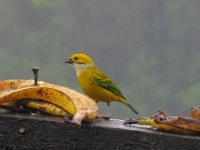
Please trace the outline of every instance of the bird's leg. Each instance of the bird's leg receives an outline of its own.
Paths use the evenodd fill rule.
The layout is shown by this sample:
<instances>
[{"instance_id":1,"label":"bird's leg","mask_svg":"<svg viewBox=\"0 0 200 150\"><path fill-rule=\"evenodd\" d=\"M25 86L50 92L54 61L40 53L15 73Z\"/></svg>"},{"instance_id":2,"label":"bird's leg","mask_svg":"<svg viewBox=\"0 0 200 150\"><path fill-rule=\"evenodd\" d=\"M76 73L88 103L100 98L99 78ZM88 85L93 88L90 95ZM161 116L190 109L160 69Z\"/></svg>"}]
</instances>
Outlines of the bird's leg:
<instances>
[{"instance_id":1,"label":"bird's leg","mask_svg":"<svg viewBox=\"0 0 200 150\"><path fill-rule=\"evenodd\" d=\"M110 116L110 110L109 112L110 107L110 103L111 102L107 101L107 107L108 109L107 116Z\"/></svg>"},{"instance_id":2,"label":"bird's leg","mask_svg":"<svg viewBox=\"0 0 200 150\"><path fill-rule=\"evenodd\" d=\"M108 109L107 116L104 116L105 120L109 120L112 116L110 113L110 103L111 102L107 101L107 105Z\"/></svg>"},{"instance_id":3,"label":"bird's leg","mask_svg":"<svg viewBox=\"0 0 200 150\"><path fill-rule=\"evenodd\" d=\"M109 120L112 116L111 114L110 116L109 110L110 102L107 102L108 110L107 115L102 115L98 114L96 118L96 120L103 120L101 119L105 120ZM97 102L98 102L98 101L97 100Z\"/></svg>"}]
</instances>

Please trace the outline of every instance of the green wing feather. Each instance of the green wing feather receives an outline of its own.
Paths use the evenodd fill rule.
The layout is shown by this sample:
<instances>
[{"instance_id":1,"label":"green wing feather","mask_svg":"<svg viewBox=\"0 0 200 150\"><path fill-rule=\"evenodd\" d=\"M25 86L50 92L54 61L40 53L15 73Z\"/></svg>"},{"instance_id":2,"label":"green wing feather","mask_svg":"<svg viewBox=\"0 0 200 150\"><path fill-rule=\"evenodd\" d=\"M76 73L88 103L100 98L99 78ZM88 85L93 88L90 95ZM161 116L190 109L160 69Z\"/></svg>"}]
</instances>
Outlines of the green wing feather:
<instances>
[{"instance_id":1,"label":"green wing feather","mask_svg":"<svg viewBox=\"0 0 200 150\"><path fill-rule=\"evenodd\" d=\"M111 79L99 70L98 70L96 67L95 70L93 70L94 75L93 73L94 80L96 83L105 89L125 99L125 98L122 94L117 84L116 84L110 80Z\"/></svg>"},{"instance_id":2,"label":"green wing feather","mask_svg":"<svg viewBox=\"0 0 200 150\"><path fill-rule=\"evenodd\" d=\"M97 84L103 88L110 91L111 92L125 99L125 98L122 94L117 84L116 84L110 80L111 79L99 70L100 69L94 68L93 73L94 80L96 84ZM134 113L139 114L137 110L131 105L126 100L125 102L127 103L125 103Z\"/></svg>"}]
</instances>

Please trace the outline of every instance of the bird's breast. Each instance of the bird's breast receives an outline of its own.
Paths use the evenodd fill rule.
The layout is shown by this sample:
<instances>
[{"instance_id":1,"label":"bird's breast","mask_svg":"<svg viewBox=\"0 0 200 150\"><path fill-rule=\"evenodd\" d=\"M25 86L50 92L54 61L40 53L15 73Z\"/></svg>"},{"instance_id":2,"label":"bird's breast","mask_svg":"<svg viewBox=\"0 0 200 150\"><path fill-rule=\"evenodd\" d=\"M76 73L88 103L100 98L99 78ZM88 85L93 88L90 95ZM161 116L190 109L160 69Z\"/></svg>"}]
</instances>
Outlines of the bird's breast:
<instances>
[{"instance_id":1,"label":"bird's breast","mask_svg":"<svg viewBox=\"0 0 200 150\"><path fill-rule=\"evenodd\" d=\"M78 81L83 91L90 97L94 99L94 100L107 102L108 101L120 101L121 103L122 99L122 98L114 94L110 91L105 89L97 84L94 79L95 78L91 75L93 75L90 71L86 71L84 72L83 72L77 76Z\"/></svg>"},{"instance_id":2,"label":"bird's breast","mask_svg":"<svg viewBox=\"0 0 200 150\"><path fill-rule=\"evenodd\" d=\"M85 71L80 73L78 75L77 73L77 78L80 85L84 92L89 96L93 98L94 92L95 94L94 89L97 89L97 85L96 85L90 72L89 71Z\"/></svg>"}]
</instances>

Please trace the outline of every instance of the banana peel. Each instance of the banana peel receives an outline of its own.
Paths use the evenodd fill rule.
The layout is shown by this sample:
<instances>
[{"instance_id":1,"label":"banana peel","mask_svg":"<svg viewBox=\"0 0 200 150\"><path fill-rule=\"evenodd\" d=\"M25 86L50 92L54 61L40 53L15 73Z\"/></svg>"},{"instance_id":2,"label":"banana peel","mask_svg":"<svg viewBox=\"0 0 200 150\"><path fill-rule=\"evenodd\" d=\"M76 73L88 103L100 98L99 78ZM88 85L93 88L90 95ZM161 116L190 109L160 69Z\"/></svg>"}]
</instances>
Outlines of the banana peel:
<instances>
[{"instance_id":1,"label":"banana peel","mask_svg":"<svg viewBox=\"0 0 200 150\"><path fill-rule=\"evenodd\" d=\"M22 105L24 106L25 105L26 107L34 109L39 110L46 113L57 116L62 117L70 116L70 114L62 109L50 103L44 102L45 101L41 101L37 100L39 101L32 101L24 102L26 103Z\"/></svg>"},{"instance_id":2,"label":"banana peel","mask_svg":"<svg viewBox=\"0 0 200 150\"><path fill-rule=\"evenodd\" d=\"M47 112L45 113L51 114L57 116L67 116L67 112L60 108L55 105L53 105L47 102L38 101L34 100L25 100L27 101L22 100L19 102L11 101L3 103L0 107L5 108L11 110L18 110L22 111L21 106L30 108L38 110L42 112ZM32 86L32 81L22 80L2 80L4 81L0 81L0 95L3 93L13 90L14 90L27 87Z\"/></svg>"},{"instance_id":3,"label":"banana peel","mask_svg":"<svg viewBox=\"0 0 200 150\"><path fill-rule=\"evenodd\" d=\"M0 105L14 106L16 102L23 100L23 101L27 100L26 106L32 108L47 112L59 116L65 115L64 114L73 116L73 119L75 123L80 124L82 120L92 120L96 118L98 108L94 100L76 91L69 88L64 87L57 85L56 85L41 81L38 81L38 85L34 87L34 80L2 80L4 81L0 81ZM42 104L37 101L35 100L40 100L41 103L42 100ZM31 98L32 102L28 101L28 99L30 100Z\"/></svg>"},{"instance_id":4,"label":"banana peel","mask_svg":"<svg viewBox=\"0 0 200 150\"><path fill-rule=\"evenodd\" d=\"M0 105L0 108L6 109L13 112L38 112L38 111L46 114L50 114L56 116L63 117L70 116L70 114L62 109L50 103L44 101L38 100L33 100L29 99L27 100L21 100L17 102L7 102Z\"/></svg>"},{"instance_id":5,"label":"banana peel","mask_svg":"<svg viewBox=\"0 0 200 150\"><path fill-rule=\"evenodd\" d=\"M196 107L192 107L191 110L191 117L196 119L199 120L200 120L200 106L194 106Z\"/></svg>"},{"instance_id":6,"label":"banana peel","mask_svg":"<svg viewBox=\"0 0 200 150\"><path fill-rule=\"evenodd\" d=\"M0 108L2 108L6 109L10 111L29 112L36 112L34 111L44 112L44 113L53 115L57 116L62 117L70 116L70 114L62 109L58 107L57 106L50 103L39 100L33 100L30 99L26 100L21 100L17 102L12 102L14 101L3 103L4 104L0 105Z\"/></svg>"},{"instance_id":7,"label":"banana peel","mask_svg":"<svg viewBox=\"0 0 200 150\"><path fill-rule=\"evenodd\" d=\"M181 134L190 134L188 135L196 134L200 134L200 121L194 118L182 117L177 117L169 116L168 118L164 112L160 111L158 111L158 114L152 115L154 116L144 118L140 118L136 120L127 120L126 119L125 124L135 124L144 125L148 125L156 129L167 132L171 132Z\"/></svg>"},{"instance_id":8,"label":"banana peel","mask_svg":"<svg viewBox=\"0 0 200 150\"><path fill-rule=\"evenodd\" d=\"M75 115L77 111L75 106L73 102L69 97L69 96L60 91L59 91L56 89L51 88L43 86L38 86L34 87L28 87L19 89L12 91L7 92L4 94L0 95L0 104L7 102L13 101L16 102L25 99L33 99L37 100L37 99L45 101L51 103L68 112L72 115Z\"/></svg>"}]
</instances>

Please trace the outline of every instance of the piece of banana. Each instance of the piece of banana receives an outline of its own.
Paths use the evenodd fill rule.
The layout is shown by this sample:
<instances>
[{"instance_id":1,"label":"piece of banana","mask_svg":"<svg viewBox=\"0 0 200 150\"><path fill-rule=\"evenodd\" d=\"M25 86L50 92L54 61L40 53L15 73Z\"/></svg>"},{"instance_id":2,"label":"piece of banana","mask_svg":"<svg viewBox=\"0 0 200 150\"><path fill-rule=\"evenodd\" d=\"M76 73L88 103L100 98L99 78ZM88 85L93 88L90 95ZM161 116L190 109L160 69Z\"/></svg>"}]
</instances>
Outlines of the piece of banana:
<instances>
[{"instance_id":1,"label":"piece of banana","mask_svg":"<svg viewBox=\"0 0 200 150\"><path fill-rule=\"evenodd\" d=\"M42 100L55 105L62 109L66 111L71 115L74 116L76 113L77 112L76 107L71 99L65 94L61 91L47 87L37 86L33 87L31 87L23 88L12 91L10 91L0 95L0 105L6 102L15 101L19 101L23 99L29 99Z\"/></svg>"},{"instance_id":2,"label":"piece of banana","mask_svg":"<svg viewBox=\"0 0 200 150\"><path fill-rule=\"evenodd\" d=\"M176 133L183 134L200 134L200 121L196 119L192 118L184 117L180 117L168 116L163 112L159 110L158 113L150 117L142 118L140 118L136 120L126 120L124 124L134 124L145 125L149 125L154 128L159 130Z\"/></svg>"},{"instance_id":3,"label":"piece of banana","mask_svg":"<svg viewBox=\"0 0 200 150\"><path fill-rule=\"evenodd\" d=\"M181 117L171 119L168 121L156 122L158 121L154 119L156 118L151 118L152 117L148 118L141 118L137 120L137 124L142 125L149 125L159 130L170 132L182 134L200 134L199 123L193 122L190 118L188 121L188 118L179 118Z\"/></svg>"},{"instance_id":4,"label":"piece of banana","mask_svg":"<svg viewBox=\"0 0 200 150\"><path fill-rule=\"evenodd\" d=\"M44 101L45 102L53 104L54 106L62 109L71 115L76 123L80 124L82 120L92 120L96 118L98 108L94 100L76 91L69 88L64 87L57 85L56 85L41 81L38 81L38 86L33 85L34 81L32 80L2 80L4 81L0 81L0 105L9 104L9 105L16 102L16 101L20 101L22 99L32 99L37 100L39 99ZM42 109L38 106L41 104L35 104L34 105L35 101L32 101L31 105L27 103L28 107L32 107L36 109L39 108L40 111ZM52 114L56 115L54 112ZM48 109L51 110L53 109Z\"/></svg>"},{"instance_id":5,"label":"piece of banana","mask_svg":"<svg viewBox=\"0 0 200 150\"><path fill-rule=\"evenodd\" d=\"M58 116L65 117L70 115L67 113L67 112L60 108L50 103L42 101L38 101L39 100L35 101L29 101L23 105L25 105L25 107L26 107L42 111L43 112L53 115Z\"/></svg>"},{"instance_id":6,"label":"piece of banana","mask_svg":"<svg viewBox=\"0 0 200 150\"><path fill-rule=\"evenodd\" d=\"M24 110L19 106L21 106L33 109L38 110L42 112L46 112L45 113L57 116L64 117L69 116L69 114L67 112L60 108L50 103L44 101L36 100L22 100L18 102L7 102L2 104L2 108L6 108L10 110L20 110L18 111Z\"/></svg>"},{"instance_id":7,"label":"piece of banana","mask_svg":"<svg viewBox=\"0 0 200 150\"><path fill-rule=\"evenodd\" d=\"M191 108L191 117L196 119L199 120L200 120L200 106L195 106Z\"/></svg>"}]
</instances>

